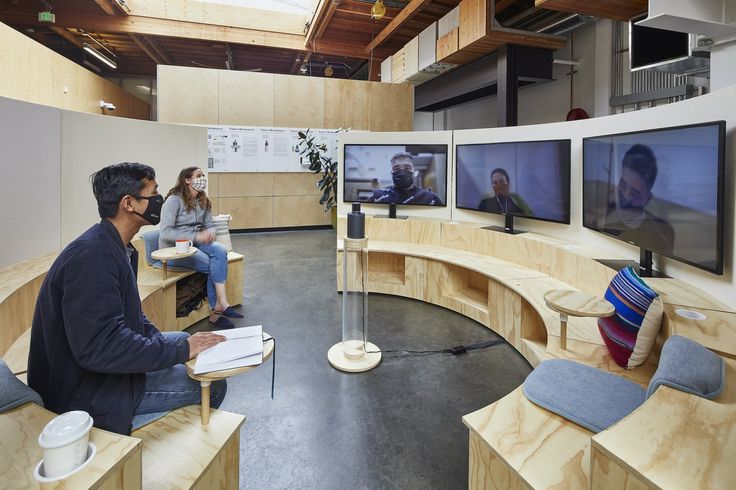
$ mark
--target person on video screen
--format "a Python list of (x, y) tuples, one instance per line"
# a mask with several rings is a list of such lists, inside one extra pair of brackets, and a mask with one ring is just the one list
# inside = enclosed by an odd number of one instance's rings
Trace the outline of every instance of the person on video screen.
[(519, 197), (510, 195), (510, 178), (506, 170), (502, 168), (497, 168), (491, 171), (491, 182), (493, 190), (493, 194), (489, 197), (483, 198), (478, 206), (478, 210), (489, 212), (502, 214), (523, 215), (527, 214), (517, 203), (515, 199), (519, 199)]
[(615, 201), (609, 203), (607, 216), (603, 227), (604, 231), (625, 240), (639, 244), (644, 247), (663, 252), (672, 252), (674, 241), (674, 229), (669, 223), (645, 210), (653, 196), (651, 190), (655, 182), (658, 171), (656, 158), (650, 147), (640, 144), (635, 144), (626, 153), (622, 161), (621, 176), (616, 190)]
[(384, 189), (375, 190), (372, 196), (366, 202), (405, 204), (430, 205), (444, 205), (439, 197), (432, 192), (421, 188), (415, 185), (413, 180), (414, 172), (413, 155), (401, 152), (394, 155), (391, 159), (391, 172), (394, 185), (388, 187)]

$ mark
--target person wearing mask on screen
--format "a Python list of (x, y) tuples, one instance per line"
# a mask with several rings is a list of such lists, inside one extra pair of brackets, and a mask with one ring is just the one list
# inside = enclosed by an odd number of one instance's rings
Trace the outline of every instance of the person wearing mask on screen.
[(206, 193), (207, 180), (201, 167), (187, 167), (181, 171), (173, 188), (169, 191), (161, 213), (161, 222), (159, 240), (159, 248), (174, 247), (177, 239), (191, 240), (198, 251), (194, 255), (168, 261), (169, 266), (193, 270), (207, 274), (207, 293), (210, 309), (209, 323), (216, 328), (221, 329), (233, 328), (235, 324), (227, 318), (244, 318), (228, 302), (226, 291), (227, 268), (228, 264), (227, 251), (224, 245), (215, 241), (216, 226), (211, 216), (211, 203)]
[(603, 230), (623, 240), (639, 244), (643, 247), (665, 253), (672, 253), (674, 242), (674, 229), (669, 223), (649, 212), (645, 209), (653, 197), (652, 191), (658, 172), (657, 161), (653, 152), (647, 145), (635, 144), (626, 153), (622, 161), (621, 175), (616, 189), (615, 200), (609, 203), (608, 210)]
[(439, 197), (431, 191), (423, 189), (415, 185), (413, 180), (414, 172), (413, 155), (403, 152), (394, 155), (391, 159), (391, 170), (393, 185), (383, 189), (375, 190), (373, 194), (368, 198), (366, 202), (403, 204), (434, 205), (442, 206), (443, 204)]
[(510, 194), (510, 178), (507, 171), (502, 168), (495, 168), (491, 173), (491, 182), (493, 191), (493, 195), (487, 198), (482, 199), (478, 206), (478, 210), (500, 214), (527, 215)]
[[(136, 280), (138, 255), (130, 242), (143, 225), (156, 225), (159, 221), (163, 197), (158, 193), (154, 170), (147, 165), (126, 162), (108, 166), (93, 174), (92, 185), (101, 220), (64, 248), (50, 268), (40, 288), (32, 322), (28, 366), (28, 385), (40, 394), (46, 408), (58, 413), (76, 410), (88, 411), (98, 428), (124, 434), (177, 408), (200, 403), (201, 393), (199, 383), (189, 378), (184, 363), (226, 338), (212, 333), (160, 332), (143, 314)], [(212, 384), (211, 404), (220, 406), (226, 391), (226, 383)]]

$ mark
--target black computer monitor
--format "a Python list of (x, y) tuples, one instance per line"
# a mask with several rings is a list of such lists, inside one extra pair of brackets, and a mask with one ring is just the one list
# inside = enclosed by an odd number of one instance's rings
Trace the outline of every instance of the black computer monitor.
[(429, 206), (446, 206), (447, 198), (447, 167), (448, 145), (442, 144), (344, 144), (344, 175), (343, 202), (356, 202), (373, 203), (390, 206), (394, 209), (396, 205)]
[(583, 226), (637, 246), (642, 250), (642, 259), (648, 254), (647, 261), (651, 261), (651, 253), (657, 253), (719, 275), (723, 273), (723, 255), (725, 143), (725, 120), (690, 125), (584, 138), (583, 143)]
[(506, 231), (513, 232), (513, 226), (509, 227), (511, 217), (518, 217), (570, 224), (570, 140), (548, 140), (544, 141), (531, 141), (456, 145), (456, 207), (507, 216)]

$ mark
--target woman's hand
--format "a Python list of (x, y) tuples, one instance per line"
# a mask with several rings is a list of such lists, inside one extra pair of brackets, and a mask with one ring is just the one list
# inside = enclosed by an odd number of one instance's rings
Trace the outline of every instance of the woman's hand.
[(204, 230), (202, 231), (201, 231), (196, 234), (195, 241), (199, 243), (209, 243), (213, 242), (215, 238), (215, 233), (212, 231), (208, 230)]

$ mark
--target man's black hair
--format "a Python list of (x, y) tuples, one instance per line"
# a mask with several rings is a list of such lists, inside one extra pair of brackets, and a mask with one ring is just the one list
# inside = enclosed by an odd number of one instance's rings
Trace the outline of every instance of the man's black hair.
[(499, 173), (505, 176), (507, 183), (510, 183), (510, 179), (509, 175), (505, 169), (501, 168), (497, 168), (493, 170), (492, 169), (491, 175), (490, 173), (492, 179), (493, 174), (498, 173)]
[(91, 177), (94, 195), (97, 201), (99, 214), (101, 218), (113, 217), (117, 214), (120, 201), (126, 195), (139, 196), (146, 184), (146, 180), (155, 180), (155, 172), (153, 168), (144, 164), (128, 162), (124, 162), (110, 165), (94, 173)]
[(629, 168), (638, 173), (645, 181), (649, 190), (651, 190), (656, 179), (658, 171), (656, 158), (653, 152), (648, 146), (641, 144), (635, 144), (627, 151), (622, 161), (622, 168)]

